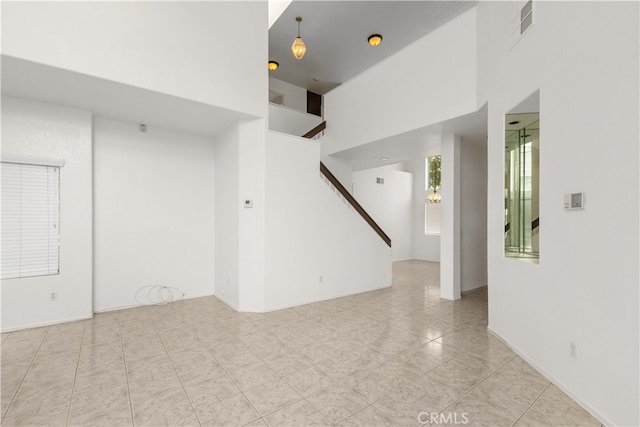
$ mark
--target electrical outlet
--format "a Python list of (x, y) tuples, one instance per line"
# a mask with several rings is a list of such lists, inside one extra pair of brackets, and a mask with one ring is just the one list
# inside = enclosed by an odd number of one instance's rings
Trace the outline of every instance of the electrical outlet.
[(49, 300), (53, 302), (53, 301), (57, 301), (57, 292), (51, 292), (49, 298)]
[(572, 342), (570, 342), (570, 349), (569, 353), (571, 358), (576, 359), (577, 359), (577, 353), (576, 344)]

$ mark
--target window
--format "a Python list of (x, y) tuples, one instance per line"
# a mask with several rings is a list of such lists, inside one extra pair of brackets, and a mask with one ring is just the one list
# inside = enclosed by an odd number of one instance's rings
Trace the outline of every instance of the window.
[(425, 234), (440, 234), (440, 199), (441, 171), (441, 155), (427, 157), (425, 160), (425, 189), (426, 193), (425, 204)]
[(59, 274), (59, 175), (61, 162), (57, 165), (31, 164), (5, 161), (4, 156), (1, 165), (1, 204), (1, 221), (0, 236), (2, 240), (1, 269), (1, 279), (9, 279)]

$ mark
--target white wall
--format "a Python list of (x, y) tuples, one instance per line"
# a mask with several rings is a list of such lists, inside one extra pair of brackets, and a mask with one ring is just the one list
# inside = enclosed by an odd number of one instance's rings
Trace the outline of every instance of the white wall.
[(341, 200), (319, 177), (320, 146), (318, 142), (282, 134), (269, 132), (267, 136), (267, 151), (266, 192), (268, 201), (266, 220), (266, 310), (270, 310), (332, 298), (389, 286), (391, 282), (391, 250), (358, 213), (349, 209)]
[(265, 310), (266, 278), (265, 280), (266, 235), (265, 226), (266, 204), (272, 202), (265, 196), (266, 188), (266, 119), (241, 121), (239, 125), (239, 184), (238, 188), (240, 200), (251, 200), (254, 206), (250, 209), (242, 208), (239, 213), (239, 310), (246, 311), (260, 312)]
[(460, 278), (461, 266), (460, 215), (460, 179), (461, 175), (460, 166), (460, 136), (451, 134), (441, 136), (441, 192), (442, 200), (440, 204), (441, 226), (441, 236), (440, 285), (441, 297), (450, 300), (460, 299), (461, 295)]
[(283, 105), (300, 112), (306, 113), (307, 109), (307, 89), (280, 80), (273, 77), (269, 77), (269, 90), (279, 93), (283, 95)]
[(350, 159), (342, 158), (328, 154), (333, 151), (335, 147), (340, 142), (331, 137), (330, 133), (325, 133), (321, 139), (321, 161), (334, 175), (345, 188), (350, 192), (352, 191), (352, 180), (353, 166)]
[(325, 95), (324, 100), (327, 131), (335, 142), (329, 153), (340, 151), (476, 111), (477, 81), (476, 62), (476, 12), (473, 8), (368, 70)]
[[(25, 156), (64, 160), (65, 164), (60, 171), (60, 275), (5, 280), (1, 282), (2, 308), (1, 326), (3, 331), (92, 317), (92, 167), (91, 112), (2, 96), (2, 153)], [(49, 302), (50, 292), (58, 293), (58, 301)]]
[(290, 135), (301, 136), (311, 130), (322, 122), (322, 118), (321, 117), (274, 104), (269, 104), (269, 130), (290, 134)]
[[(394, 164), (390, 167), (383, 167), (355, 172), (353, 174), (353, 195), (365, 210), (392, 240), (392, 261), (412, 259), (413, 255), (412, 220), (413, 184), (414, 178), (412, 173), (398, 170)], [(384, 178), (384, 184), (376, 184), (376, 178)]]
[[(215, 263), (216, 267), (215, 290), (216, 296), (238, 311), (264, 312), (265, 308), (265, 225), (266, 200), (265, 195), (265, 119), (242, 121), (232, 126), (215, 141), (216, 179)], [(244, 208), (244, 200), (251, 200), (252, 208)]]
[[(414, 174), (413, 186), (412, 226), (412, 241), (413, 239), (412, 258), (415, 259), (436, 262), (440, 262), (440, 234), (425, 234), (425, 199), (427, 193), (425, 189), (425, 158), (420, 158), (406, 162), (406, 169)], [(441, 154), (433, 152), (428, 156)]]
[(462, 139), (460, 147), (460, 232), (461, 236), (460, 253), (460, 288), (463, 292), (487, 285), (487, 163), (487, 141), (475, 141)]
[(239, 305), (239, 212), (241, 202), (239, 194), (239, 177), (238, 173), (239, 165), (239, 131), (238, 126), (234, 125), (216, 139), (215, 146), (215, 281), (215, 295), (238, 311)]
[(100, 311), (138, 305), (148, 301), (146, 292), (140, 293), (136, 301), (136, 292), (145, 286), (159, 285), (179, 288), (189, 298), (213, 294), (214, 272), (214, 155), (213, 139), (205, 137), (148, 126), (146, 132), (140, 132), (138, 124), (115, 121), (96, 117), (94, 123), (94, 309)]
[[(639, 4), (635, 2), (535, 2), (535, 25), (512, 50), (508, 51), (507, 35), (510, 22), (524, 2), (478, 2), (480, 104), (488, 100), (488, 230), (489, 326), (518, 352), (608, 425), (639, 425), (639, 249), (639, 138)], [(504, 114), (539, 88), (540, 92), (540, 264), (532, 264), (505, 258), (503, 254), (504, 212), (503, 199)], [(586, 209), (577, 211), (564, 211), (563, 194), (581, 191), (586, 192)], [(577, 345), (577, 359), (570, 358), (569, 351), (571, 341)]]
[(204, 2), (6, 2), (2, 4), (2, 50), (4, 54), (154, 91), (264, 117), (266, 113), (266, 97), (268, 83), (266, 69), (268, 47), (267, 16), (267, 1), (208, 1)]

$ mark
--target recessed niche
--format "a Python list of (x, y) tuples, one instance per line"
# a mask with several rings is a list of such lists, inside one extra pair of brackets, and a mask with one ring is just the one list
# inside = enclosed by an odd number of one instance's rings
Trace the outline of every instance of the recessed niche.
[(540, 255), (540, 223), (539, 210), (540, 188), (540, 134), (539, 93), (536, 92), (533, 106), (530, 98), (505, 115), (504, 216), (504, 252), (506, 257), (538, 263)]

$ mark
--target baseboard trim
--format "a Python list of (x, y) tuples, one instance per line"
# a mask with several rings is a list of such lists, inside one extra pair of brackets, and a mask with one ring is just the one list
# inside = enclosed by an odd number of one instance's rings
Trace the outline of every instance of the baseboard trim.
[(487, 288), (487, 285), (480, 285), (478, 286), (467, 290), (461, 291), (461, 295), (462, 295), (477, 291), (483, 288)]
[(0, 331), (1, 333), (5, 333), (18, 331), (28, 329), (43, 327), (72, 322), (91, 319), (93, 316), (93, 312), (91, 315), (87, 316), (76, 317), (59, 320), (52, 321), (33, 324), (19, 326), (7, 328)]
[(528, 357), (521, 351), (505, 339), (488, 325), (487, 330), (515, 353), (529, 364), (548, 380), (575, 401), (605, 426), (613, 426), (617, 424), (609, 419), (594, 408), (582, 399), (568, 387), (552, 375), (539, 366), (537, 363)]
[(270, 307), (265, 307), (265, 313), (304, 305), (311, 304), (319, 302), (326, 301), (349, 296), (374, 291), (391, 287), (391, 285), (385, 285), (369, 289), (352, 292), (342, 293), (335, 294), (327, 297), (315, 298), (298, 302), (279, 305), (274, 306)]
[(238, 312), (240, 311), (238, 306), (237, 305), (232, 303), (228, 300), (220, 295), (216, 294), (212, 295), (214, 296), (221, 301), (233, 309)]
[[(93, 309), (94, 313), (105, 313), (113, 311), (123, 310), (142, 307), (156, 305), (154, 304), (130, 304), (128, 305), (110, 307), (97, 309)], [(169, 304), (180, 301), (184, 300), (214, 296), (216, 296), (212, 293), (209, 294), (185, 296), (182, 298), (169, 302)]]
[(95, 314), (104, 313), (115, 311), (123, 310), (140, 307), (144, 306), (140, 304), (135, 304), (133, 305), (129, 305), (113, 307), (99, 309), (94, 311)]
[(285, 309), (319, 302), (331, 300), (344, 297), (368, 292), (382, 289), (390, 287), (392, 285), (382, 285), (382, 286), (369, 289), (352, 292), (334, 294), (326, 297), (314, 298), (297, 302), (265, 307), (261, 309), (257, 309), (249, 307), (242, 307), (242, 309), (219, 295), (213, 295), (218, 299), (233, 309), (238, 312), (266, 313)]

